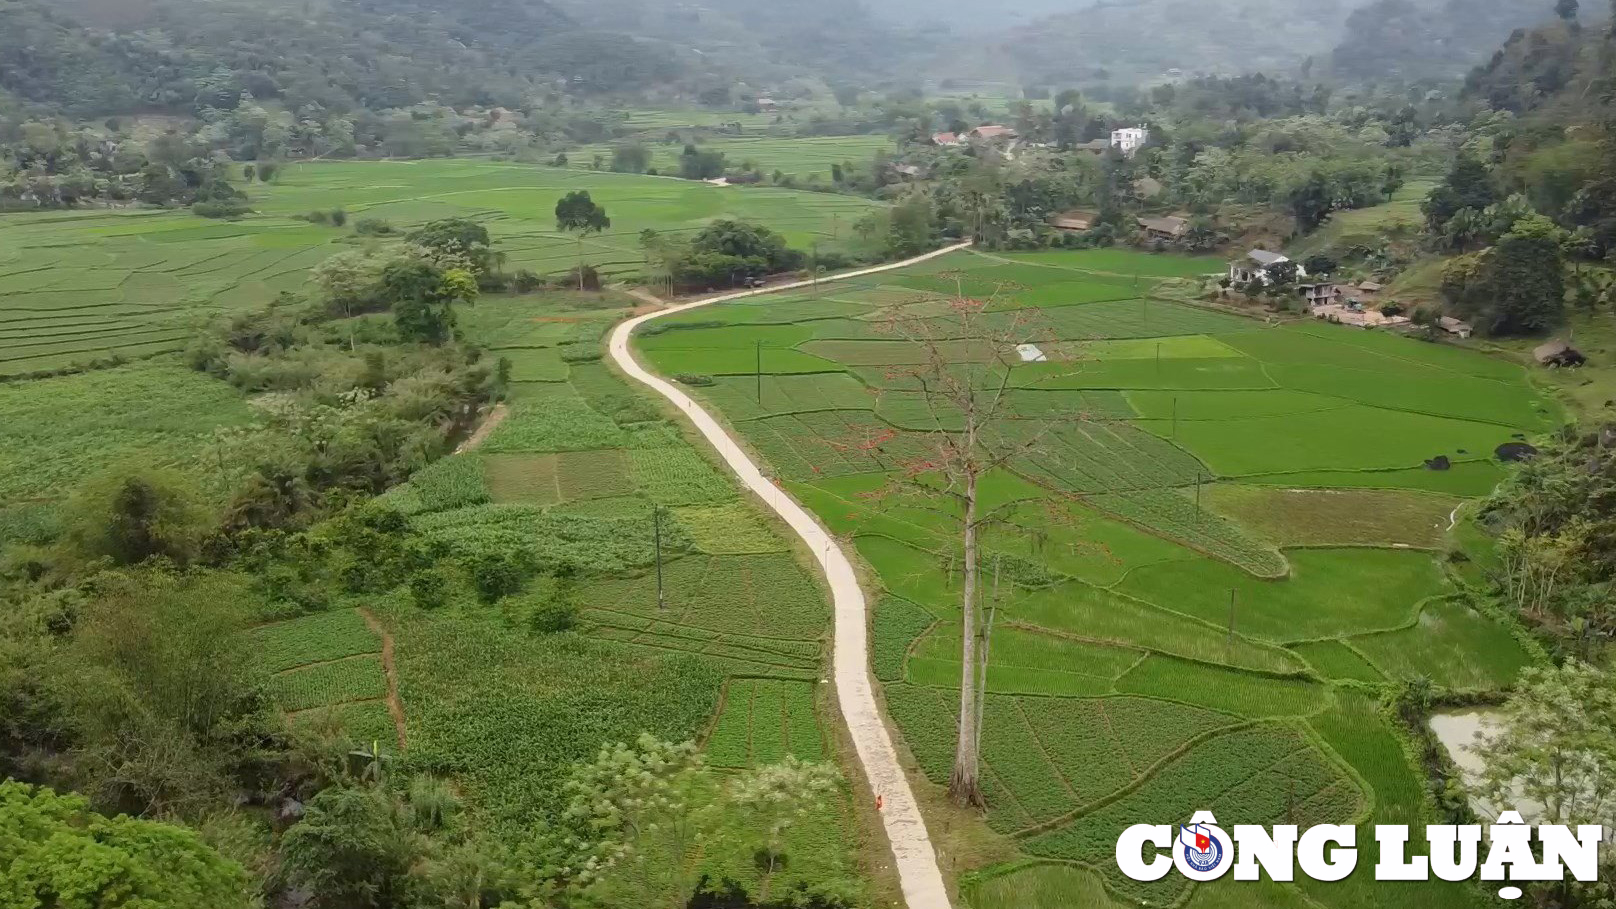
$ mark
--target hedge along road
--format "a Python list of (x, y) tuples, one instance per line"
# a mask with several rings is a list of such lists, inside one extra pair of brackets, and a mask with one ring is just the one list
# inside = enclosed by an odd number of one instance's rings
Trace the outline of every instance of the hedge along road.
[[(838, 701), (868, 783), (881, 800), (880, 816), (892, 850), (908, 909), (949, 909), (950, 902), (927, 829), (876, 703), (868, 658), (867, 605), (850, 561), (833, 538), (810, 513), (764, 475), (739, 444), (711, 415), (675, 386), (638, 365), (630, 352), (629, 341), (636, 328), (654, 319), (726, 301), (813, 286), (813, 280), (712, 297), (629, 319), (613, 329), (608, 352), (625, 373), (677, 405), (746, 485), (784, 519), (813, 552), (831, 586), (835, 619), (833, 662)], [(819, 283), (855, 278), (917, 264), (971, 246), (968, 241), (900, 262), (840, 274), (821, 279)]]

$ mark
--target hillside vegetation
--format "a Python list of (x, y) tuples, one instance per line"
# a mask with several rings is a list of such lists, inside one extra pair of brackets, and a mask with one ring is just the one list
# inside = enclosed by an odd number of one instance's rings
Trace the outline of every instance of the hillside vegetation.
[(1330, 68), (1348, 79), (1392, 76), (1414, 78), (1458, 76), (1516, 28), (1534, 23), (1551, 11), (1543, 0), (1380, 0), (1368, 4), (1357, 0), (1250, 0), (1236, 4), (1173, 0), (1102, 0), (1069, 8), (992, 34), (989, 43), (974, 42), (971, 51), (951, 54), (946, 70), (979, 78), (1012, 77), (1026, 84), (1048, 84), (1109, 82), (1122, 85), (1161, 78), (1170, 71), (1197, 74), (1322, 72)]

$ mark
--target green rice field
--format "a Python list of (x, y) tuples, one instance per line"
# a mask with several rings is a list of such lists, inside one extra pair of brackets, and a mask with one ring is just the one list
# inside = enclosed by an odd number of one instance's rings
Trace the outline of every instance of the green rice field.
[[(753, 136), (704, 138), (697, 143), (703, 150), (723, 152), (731, 168), (754, 167), (767, 176), (778, 172), (802, 180), (831, 181), (833, 165), (852, 164), (866, 170), (876, 153), (895, 151), (892, 139), (879, 135), (852, 136), (798, 137)], [(650, 167), (661, 174), (678, 174), (680, 156), (685, 146), (683, 139), (669, 142), (666, 136), (652, 135), (641, 141), (652, 151)], [(569, 167), (593, 169), (598, 155), (609, 168), (614, 145), (601, 143), (567, 151)]]
[[(768, 188), (719, 187), (698, 182), (478, 160), (295, 163), (282, 169), (274, 184), (249, 186), (256, 213), (235, 221), (213, 221), (183, 211), (95, 210), (0, 216), (0, 377), (55, 371), (83, 364), (136, 358), (183, 349), (200, 319), (264, 306), (280, 292), (302, 288), (311, 267), (357, 242), (351, 227), (361, 218), (384, 219), (401, 230), (439, 218), (466, 217), (485, 222), (511, 268), (551, 275), (574, 267), (579, 243), (555, 230), (553, 208), (562, 193), (585, 188), (607, 208), (613, 227), (584, 241), (582, 257), (611, 277), (638, 273), (644, 261), (638, 234), (648, 228), (672, 234), (694, 232), (713, 219), (732, 216), (767, 223), (801, 248), (820, 240), (827, 248), (858, 243), (851, 226), (876, 203), (851, 197)], [(349, 213), (348, 228), (311, 224), (293, 216), (341, 207)]]
[[(1010, 504), (1021, 533), (989, 531), (982, 544), (989, 564), (1001, 566), (984, 732), (986, 825), (1011, 841), (1018, 859), (976, 870), (964, 892), (975, 909), (1147, 905), (1223, 906), (1236, 895), (1221, 887), (1187, 887), (1179, 877), (1146, 886), (1118, 876), (1111, 855), (1117, 833), (1132, 822), (1179, 823), (1206, 807), (1224, 823), (1427, 822), (1421, 771), (1407, 759), (1399, 729), (1369, 693), (1424, 676), (1440, 689), (1501, 691), (1536, 658), (1511, 627), (1468, 604), (1442, 564), (1456, 508), (1491, 489), (1502, 473), (1495, 448), (1554, 429), (1563, 414), (1511, 362), (1391, 335), (1312, 323), (1269, 323), (1157, 297), (1160, 283), (1220, 270), (1219, 261), (1100, 250), (999, 255), (959, 253), (904, 270), (703, 309), (660, 321), (638, 340), (638, 356), (660, 371), (713, 376), (692, 390), (732, 424), (788, 489), (857, 550), (876, 588), (871, 662), (901, 736), (927, 781), (945, 786), (952, 766), (960, 668), (958, 523), (925, 498), (892, 490), (892, 478), (924, 468), (930, 434), (959, 428), (959, 416), (930, 406), (906, 372), (928, 354), (886, 327), (894, 306), (924, 318), (958, 292), (986, 302), (989, 324), (1019, 332), (1051, 356), (1010, 373), (1014, 420), (1062, 419), (1061, 425), (982, 482), (985, 501)], [(1270, 883), (1261, 905), (1433, 909), (1466, 906), (1472, 894), (1452, 885), (1378, 889), (1371, 880), (1347, 889)], [(990, 364), (1003, 353), (943, 332), (938, 347), (953, 362)], [(739, 741), (742, 718), (721, 724), (726, 741)]]

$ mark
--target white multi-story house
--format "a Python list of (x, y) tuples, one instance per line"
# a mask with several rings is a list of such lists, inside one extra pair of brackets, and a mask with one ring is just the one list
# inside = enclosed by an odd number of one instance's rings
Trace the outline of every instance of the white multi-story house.
[(1143, 127), (1130, 127), (1113, 131), (1111, 139), (1111, 146), (1117, 149), (1125, 155), (1131, 156), (1148, 143), (1150, 136), (1149, 130)]
[[(1238, 284), (1260, 283), (1266, 286), (1272, 283), (1268, 269), (1283, 263), (1291, 263), (1290, 259), (1282, 254), (1260, 249), (1252, 250), (1243, 258), (1231, 263), (1229, 274), (1231, 281)], [(1297, 263), (1296, 270), (1296, 278), (1308, 278), (1307, 270)]]

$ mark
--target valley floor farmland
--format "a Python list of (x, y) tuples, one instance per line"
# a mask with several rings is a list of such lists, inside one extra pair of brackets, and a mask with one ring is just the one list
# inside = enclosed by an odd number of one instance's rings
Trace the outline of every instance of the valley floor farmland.
[[(349, 606), (367, 607), (392, 637), (403, 722), (401, 766), (449, 776), (493, 833), (516, 845), (567, 808), (565, 781), (574, 762), (592, 759), (603, 744), (634, 741), (641, 733), (702, 743), (713, 766), (729, 771), (775, 764), (790, 756), (809, 761), (836, 760), (839, 747), (823, 678), (830, 617), (824, 595), (786, 538), (646, 397), (632, 390), (600, 360), (605, 328), (625, 316), (626, 297), (581, 298), (565, 293), (486, 301), (461, 313), (462, 328), (513, 368), (508, 415), (477, 448), (439, 461), (384, 496), (449, 561), (530, 555), (549, 568), (522, 592), (487, 606), (472, 591), (455, 588), (444, 606), (424, 610), (405, 589), (337, 604), (336, 610), (257, 629), (280, 708), (295, 721), (323, 722), (333, 714), (363, 737), (390, 732), (376, 640)], [(787, 833), (788, 864), (773, 880), (782, 891), (798, 882), (863, 888), (851, 786)], [(761, 872), (748, 861), (729, 867), (714, 849), (695, 872), (752, 887)], [(570, 634), (551, 627), (557, 603), (576, 609), (577, 624)]]
[[(812, 179), (829, 184), (833, 166), (851, 162), (860, 167), (868, 167), (876, 152), (895, 152), (894, 142), (885, 135), (858, 135), (852, 136), (794, 137), (725, 137), (702, 140), (698, 146), (705, 151), (723, 152), (731, 167), (752, 166), (767, 176), (777, 172), (803, 180)], [(652, 153), (650, 166), (662, 174), (677, 174), (685, 142), (654, 141), (648, 138), (645, 143)], [(598, 155), (605, 166), (609, 167), (614, 145), (604, 144), (583, 147), (567, 152), (569, 165), (580, 168), (593, 168)]]
[[(572, 268), (579, 256), (578, 240), (555, 230), (553, 208), (563, 193), (585, 188), (607, 208), (613, 227), (583, 241), (583, 259), (609, 275), (637, 273), (643, 265), (640, 231), (693, 232), (717, 217), (737, 217), (767, 223), (801, 249), (818, 240), (828, 249), (858, 243), (851, 226), (876, 204), (853, 197), (765, 188), (726, 188), (688, 181), (479, 160), (304, 163), (284, 167), (273, 184), (248, 186), (256, 213), (234, 221), (211, 221), (184, 211), (98, 210), (0, 216), (0, 377), (52, 371), (96, 361), (181, 350), (200, 319), (262, 306), (280, 292), (302, 288), (311, 266), (362, 241), (352, 231), (359, 218), (382, 219), (403, 230), (437, 218), (466, 217), (484, 222), (508, 259), (507, 268), (552, 275)], [(294, 216), (341, 207), (349, 216), (347, 228), (314, 224)]]
[[(959, 287), (1010, 317), (1030, 311), (1070, 361), (1037, 363), (1015, 375), (1016, 414), (1084, 414), (1081, 424), (1057, 432), (1048, 455), (1020, 460), (990, 480), (995, 501), (1017, 502), (1024, 523), (1046, 522), (1038, 546), (1023, 536), (989, 536), (986, 557), (1009, 568), (998, 602), (984, 739), (989, 823), (1024, 859), (974, 875), (964, 893), (978, 909), (1067, 906), (1074, 891), (1106, 902), (1221, 906), (1223, 890), (1122, 879), (1111, 861), (1116, 836), (1128, 823), (1182, 823), (1194, 809), (1212, 807), (1221, 823), (1426, 823), (1423, 776), (1409, 760), (1401, 734), (1364, 688), (1426, 675), (1441, 689), (1501, 689), (1536, 658), (1515, 628), (1470, 608), (1441, 560), (1447, 514), (1461, 499), (1485, 493), (1500, 476), (1495, 447), (1553, 427), (1560, 412), (1529, 388), (1520, 367), (1449, 348), (1318, 324), (1269, 324), (1152, 298), (1156, 283), (1185, 273), (1184, 260), (1111, 252), (991, 257), (970, 253), (819, 290), (751, 298), (660, 320), (639, 335), (639, 356), (665, 375), (709, 375), (712, 385), (693, 385), (755, 449), (787, 488), (858, 551), (882, 594), (873, 616), (872, 661), (892, 715), (924, 776), (946, 784), (953, 755), (960, 635), (956, 539), (929, 503), (881, 494), (891, 476), (920, 460), (927, 431), (947, 426), (898, 375), (919, 353), (883, 328), (884, 309), (898, 303), (921, 311)], [(1363, 874), (1341, 885), (1272, 885), (1265, 906), (1468, 906), (1470, 892), (1438, 883), (1382, 889)], [(958, 340), (958, 357), (973, 357), (970, 339)]]

